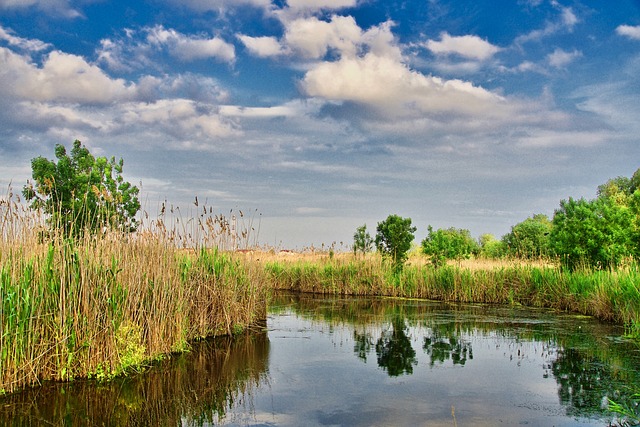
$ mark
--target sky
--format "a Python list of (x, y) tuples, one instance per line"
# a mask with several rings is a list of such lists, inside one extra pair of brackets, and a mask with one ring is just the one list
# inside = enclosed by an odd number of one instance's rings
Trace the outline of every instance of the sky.
[(243, 210), (256, 230), (254, 237), (260, 244), (291, 249), (326, 246), (349, 247), (356, 228), (365, 224), (373, 236), (377, 224), (391, 214), (412, 218), (417, 243), (427, 236), (427, 228), (467, 228), (475, 238), (488, 232), (500, 239), (514, 225), (539, 212), (551, 217), (563, 198), (595, 198), (597, 186), (616, 176), (631, 176), (640, 165), (640, 1), (532, 0), (138, 0), (0, 0), (0, 194), (17, 193), (31, 176), (30, 160), (40, 155), (54, 160), (54, 146), (81, 140), (95, 156), (124, 158), (124, 178), (141, 188), (140, 198), (144, 212), (156, 217), (162, 203), (179, 206), (186, 215), (196, 209), (194, 199), (227, 216)]

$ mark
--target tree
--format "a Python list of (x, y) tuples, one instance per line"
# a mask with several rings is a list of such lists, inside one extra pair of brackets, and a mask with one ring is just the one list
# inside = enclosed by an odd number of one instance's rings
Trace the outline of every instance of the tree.
[(428, 228), (428, 236), (421, 242), (422, 252), (431, 257), (432, 264), (437, 267), (445, 264), (446, 260), (451, 259), (455, 259), (460, 260), (464, 258), (469, 258), (472, 254), (478, 250), (478, 244), (471, 236), (470, 231), (465, 229), (457, 229), (453, 227), (446, 229), (439, 229), (435, 231), (430, 225)]
[(546, 215), (542, 214), (537, 214), (517, 224), (511, 228), (511, 232), (505, 235), (502, 239), (507, 248), (509, 254), (518, 257), (530, 259), (537, 258), (549, 255), (550, 246), (549, 237), (552, 227), (552, 223)]
[(484, 233), (480, 236), (478, 240), (480, 248), (479, 251), (480, 255), (486, 258), (500, 258), (504, 256), (506, 252), (506, 247), (503, 241), (497, 240), (493, 234)]
[(588, 201), (583, 198), (576, 200), (571, 198), (561, 201), (560, 209), (556, 210), (553, 220), (553, 228), (550, 235), (552, 247), (560, 257), (562, 264), (572, 270), (582, 265), (598, 268), (613, 268), (619, 265), (625, 258), (638, 256), (637, 235), (637, 215), (628, 206), (616, 203), (609, 197), (600, 197), (594, 200)]
[(378, 223), (375, 241), (376, 248), (382, 253), (383, 257), (387, 257), (391, 259), (395, 270), (401, 270), (407, 258), (407, 254), (411, 247), (416, 227), (411, 227), (411, 218), (403, 218), (397, 215), (389, 215), (386, 220)]
[(366, 253), (371, 251), (374, 245), (374, 240), (368, 232), (365, 224), (357, 228), (354, 234), (354, 239), (353, 250), (355, 255), (359, 250), (363, 255)]
[(93, 233), (106, 227), (127, 232), (136, 230), (138, 224), (135, 217), (141, 206), (137, 197), (140, 190), (122, 178), (123, 160), (116, 161), (114, 157), (109, 160), (105, 157), (94, 158), (86, 147), (76, 140), (69, 156), (64, 146), (57, 143), (55, 150), (55, 155), (58, 161), (49, 160), (41, 156), (31, 160), (32, 176), (35, 183), (29, 182), (23, 187), (23, 193), (33, 209), (43, 209), (49, 216), (49, 224), (52, 229), (59, 229), (66, 236), (79, 237), (86, 231)]

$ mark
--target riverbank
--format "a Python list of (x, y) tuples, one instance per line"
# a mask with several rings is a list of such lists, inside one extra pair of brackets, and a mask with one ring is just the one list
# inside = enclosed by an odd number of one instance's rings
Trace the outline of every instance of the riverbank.
[(585, 270), (570, 272), (550, 263), (531, 263), (483, 260), (475, 260), (469, 263), (453, 263), (440, 268), (434, 268), (419, 257), (411, 259), (401, 272), (397, 273), (377, 255), (358, 257), (348, 254), (340, 256), (325, 255), (311, 256), (254, 257), (254, 261), (262, 264), (267, 273), (271, 288), (292, 291), (339, 295), (363, 295), (420, 298), (447, 301), (518, 305), (549, 308), (557, 310), (593, 316), (601, 320), (624, 325), (629, 336), (640, 338), (640, 272), (636, 264), (617, 271)]
[(136, 370), (171, 353), (187, 350), (191, 341), (212, 336), (237, 334), (266, 318), (267, 287), (255, 265), (243, 263), (232, 254), (211, 250), (186, 251), (177, 249), (174, 243), (157, 235), (131, 236), (106, 235), (98, 239), (90, 238), (75, 242), (59, 239), (38, 242), (33, 234), (28, 241), (3, 239), (0, 248), (0, 318), (2, 329), (0, 340), (0, 394), (8, 393), (49, 380), (71, 380), (77, 378), (107, 379)]

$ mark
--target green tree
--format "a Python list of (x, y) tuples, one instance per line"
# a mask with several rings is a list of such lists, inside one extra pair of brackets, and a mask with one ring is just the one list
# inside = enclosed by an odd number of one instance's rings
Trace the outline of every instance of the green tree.
[(410, 218), (403, 218), (397, 215), (389, 215), (387, 219), (377, 224), (377, 230), (375, 240), (376, 247), (383, 256), (391, 259), (395, 270), (401, 270), (407, 258), (407, 254), (411, 247), (416, 227), (412, 227)]
[(549, 255), (550, 247), (550, 242), (549, 237), (552, 227), (552, 223), (546, 215), (542, 214), (537, 214), (517, 224), (511, 228), (511, 232), (505, 235), (502, 239), (507, 248), (508, 254), (518, 257), (530, 259), (537, 258)]
[(629, 206), (616, 203), (610, 197), (600, 197), (594, 200), (588, 201), (583, 198), (576, 200), (571, 198), (561, 201), (559, 209), (554, 213), (553, 226), (550, 237), (552, 247), (560, 257), (562, 264), (571, 269), (584, 265), (599, 268), (613, 268), (619, 265), (625, 258), (638, 255), (637, 236), (637, 216)]
[(428, 228), (428, 236), (421, 242), (422, 252), (431, 257), (431, 261), (436, 267), (444, 265), (447, 259), (453, 259), (460, 260), (469, 257), (478, 250), (478, 244), (471, 236), (470, 231), (465, 229), (457, 229), (453, 227), (446, 229), (439, 229), (435, 231), (430, 225)]
[(506, 252), (506, 247), (503, 241), (497, 240), (493, 234), (484, 233), (480, 236), (478, 240), (480, 248), (479, 252), (482, 257), (489, 258), (500, 258), (504, 256)]
[(109, 160), (105, 157), (94, 157), (79, 141), (75, 140), (70, 156), (63, 145), (57, 144), (54, 151), (58, 162), (40, 156), (31, 160), (33, 182), (27, 182), (22, 191), (26, 199), (31, 202), (30, 206), (35, 209), (43, 209), (49, 216), (49, 224), (52, 229), (59, 229), (67, 236), (78, 237), (86, 231), (93, 233), (106, 227), (128, 232), (136, 229), (138, 224), (135, 217), (140, 208), (138, 197), (139, 189), (122, 178), (123, 160), (116, 161), (114, 157)]
[(354, 240), (353, 249), (355, 255), (359, 251), (364, 255), (365, 253), (370, 252), (373, 248), (374, 244), (374, 240), (369, 233), (365, 224), (357, 228), (353, 236)]

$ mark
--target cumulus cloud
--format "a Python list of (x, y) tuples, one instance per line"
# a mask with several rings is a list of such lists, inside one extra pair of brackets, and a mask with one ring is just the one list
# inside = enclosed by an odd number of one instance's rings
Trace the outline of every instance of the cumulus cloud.
[(362, 31), (356, 23), (354, 18), (350, 16), (342, 16), (334, 15), (329, 22), (321, 20), (315, 17), (296, 19), (288, 24), (286, 30), (284, 37), (284, 43), (295, 52), (307, 58), (318, 59), (324, 57), (330, 49), (335, 49), (341, 54), (350, 54), (352, 55), (356, 53), (356, 45), (362, 36)]
[(100, 46), (96, 52), (98, 63), (107, 66), (110, 70), (127, 72), (137, 69), (164, 68), (158, 64), (163, 60), (157, 56), (161, 53), (166, 51), (169, 55), (183, 62), (210, 59), (231, 63), (235, 60), (235, 47), (231, 44), (218, 37), (209, 37), (202, 35), (185, 35), (173, 29), (167, 29), (160, 25), (152, 27), (146, 27), (139, 30), (126, 29), (120, 37), (100, 40)]
[(43, 42), (39, 40), (33, 39), (26, 39), (15, 35), (13, 31), (4, 28), (0, 25), (0, 40), (4, 40), (10, 45), (26, 51), (33, 52), (37, 52), (51, 48), (51, 44)]
[(547, 55), (547, 60), (550, 65), (556, 68), (563, 68), (565, 67), (576, 59), (582, 56), (581, 52), (577, 50), (570, 52), (565, 51), (557, 47), (552, 54)]
[(472, 35), (458, 36), (450, 36), (446, 31), (440, 34), (441, 41), (429, 40), (425, 43), (425, 47), (435, 54), (442, 55), (458, 55), (462, 57), (482, 61), (487, 60), (500, 51), (500, 48), (477, 36)]
[(182, 61), (191, 61), (200, 59), (213, 58), (228, 62), (232, 62), (235, 58), (235, 49), (233, 45), (217, 37), (210, 38), (195, 36), (188, 36), (171, 29), (167, 29), (159, 25), (148, 29), (147, 41), (152, 45), (161, 47), (166, 46), (172, 55)]
[(621, 36), (627, 37), (634, 40), (640, 40), (640, 25), (636, 26), (625, 25), (621, 25), (616, 28), (616, 33)]
[(288, 54), (288, 49), (284, 48), (276, 38), (267, 36), (255, 37), (240, 34), (238, 37), (248, 50), (254, 55), (260, 57), (270, 57)]
[(27, 57), (21, 56), (6, 48), (0, 48), (0, 78), (3, 82), (0, 91), (7, 95), (27, 100), (44, 101), (105, 103), (132, 98), (135, 94), (135, 85), (129, 84), (121, 79), (112, 79), (96, 66), (88, 63), (82, 58), (78, 56), (54, 50), (45, 57), (41, 66), (36, 65)]
[(0, 9), (10, 9), (25, 10), (31, 8), (35, 8), (53, 16), (57, 16), (65, 18), (75, 18), (80, 17), (83, 15), (78, 11), (70, 6), (71, 0), (0, 0)]

